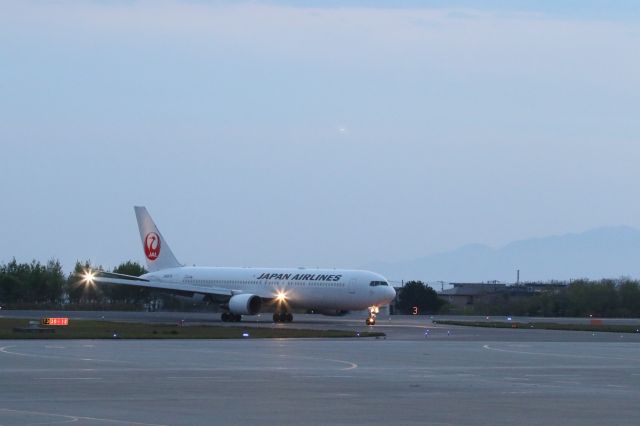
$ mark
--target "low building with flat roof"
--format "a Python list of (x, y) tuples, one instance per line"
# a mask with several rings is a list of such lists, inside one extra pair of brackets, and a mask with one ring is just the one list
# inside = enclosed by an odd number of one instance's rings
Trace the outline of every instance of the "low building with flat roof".
[(484, 303), (490, 303), (500, 297), (508, 297), (529, 296), (545, 292), (557, 292), (569, 285), (566, 283), (525, 283), (508, 285), (497, 281), (486, 283), (451, 283), (452, 288), (439, 292), (438, 295), (449, 303), (454, 307), (462, 308), (473, 305), (479, 302)]
[(455, 307), (463, 308), (474, 304), (480, 301), (487, 302), (491, 301), (497, 294), (507, 293), (507, 284), (494, 282), (492, 283), (451, 283), (452, 288), (438, 292), (439, 296)]

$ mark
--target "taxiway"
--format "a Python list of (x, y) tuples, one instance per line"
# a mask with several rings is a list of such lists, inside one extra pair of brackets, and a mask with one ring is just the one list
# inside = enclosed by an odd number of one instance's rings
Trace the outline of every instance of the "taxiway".
[[(625, 334), (449, 327), (434, 326), (427, 318), (395, 317), (379, 322), (387, 339), (187, 340), (95, 340), (91, 341), (25, 340), (0, 341), (0, 425), (77, 423), (90, 425), (125, 424), (160, 425), (229, 424), (328, 425), (412, 424), (419, 425), (564, 425), (637, 424), (640, 419), (640, 335)], [(359, 318), (328, 318), (312, 316), (284, 326), (321, 327), (363, 327)], [(274, 327), (258, 318), (255, 323)], [(189, 316), (187, 320), (205, 319)]]

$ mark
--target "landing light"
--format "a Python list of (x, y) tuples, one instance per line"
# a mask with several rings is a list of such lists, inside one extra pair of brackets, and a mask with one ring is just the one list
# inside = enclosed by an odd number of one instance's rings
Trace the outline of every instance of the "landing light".
[(287, 296), (285, 292), (283, 291), (278, 291), (276, 294), (276, 301), (279, 302), (285, 302), (287, 298)]
[(94, 284), (95, 274), (92, 270), (88, 269), (87, 269), (82, 276), (82, 282), (85, 284)]

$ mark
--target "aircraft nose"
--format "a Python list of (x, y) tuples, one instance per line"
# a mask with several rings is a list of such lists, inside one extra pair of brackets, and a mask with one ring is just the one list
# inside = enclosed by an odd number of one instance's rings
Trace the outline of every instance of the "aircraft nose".
[(396, 292), (394, 288), (395, 287), (390, 286), (387, 288), (388, 298), (389, 296), (389, 301), (393, 300), (396, 296)]

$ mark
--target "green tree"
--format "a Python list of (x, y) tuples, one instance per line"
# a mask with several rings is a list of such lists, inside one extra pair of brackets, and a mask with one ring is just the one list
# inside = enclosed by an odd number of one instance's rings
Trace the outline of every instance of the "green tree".
[(570, 316), (584, 316), (588, 315), (601, 316), (610, 316), (614, 314), (618, 306), (618, 296), (614, 282), (610, 280), (605, 280), (594, 282), (587, 280), (578, 280), (570, 284), (567, 290), (568, 304), (568, 309), (567, 314)]
[(619, 303), (620, 309), (620, 314), (624, 316), (640, 316), (640, 287), (637, 282), (626, 280), (620, 284), (618, 288)]
[(45, 265), (35, 260), (30, 263), (19, 263), (14, 259), (7, 264), (3, 264), (0, 268), (0, 300), (6, 303), (55, 303), (59, 301), (62, 295), (63, 286), (65, 280), (61, 265), (58, 260), (52, 259)]
[[(3, 271), (0, 274), (0, 303), (13, 303), (17, 302), (20, 296), (20, 281), (14, 276)], [(7, 265), (3, 265), (2, 268), (5, 269)]]
[(66, 284), (66, 291), (69, 297), (70, 302), (75, 304), (86, 303), (99, 303), (103, 301), (103, 294), (100, 288), (95, 284), (84, 279), (84, 276), (87, 271), (94, 270), (100, 270), (102, 267), (94, 267), (89, 260), (82, 263), (79, 261), (76, 262), (73, 272), (69, 274)]
[[(148, 288), (125, 285), (116, 285), (105, 284), (101, 286), (105, 296), (113, 302), (119, 302), (137, 304), (145, 302), (151, 298), (151, 292)], [(146, 269), (137, 262), (129, 260), (118, 265), (113, 271), (115, 273), (133, 276), (139, 276), (147, 273)]]
[(5, 298), (4, 301), (7, 303), (18, 303), (28, 301), (29, 297), (27, 283), (30, 273), (29, 264), (19, 264), (14, 258), (7, 264), (2, 267), (2, 292)]
[(61, 301), (66, 281), (65, 276), (60, 263), (57, 259), (50, 259), (44, 269), (44, 287), (42, 297), (45, 301), (52, 303), (57, 303)]
[(431, 288), (427, 286), (421, 281), (409, 281), (402, 288), (399, 293), (397, 307), (400, 312), (407, 314), (413, 313), (413, 308), (417, 307), (419, 314), (426, 314), (435, 313), (446, 303), (439, 298), (438, 299), (437, 293)]

